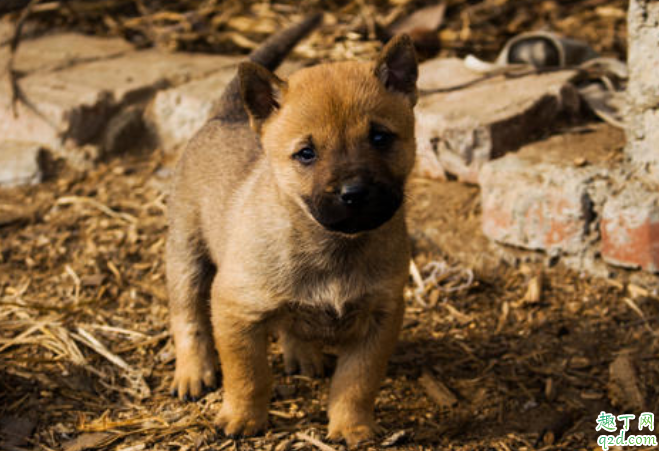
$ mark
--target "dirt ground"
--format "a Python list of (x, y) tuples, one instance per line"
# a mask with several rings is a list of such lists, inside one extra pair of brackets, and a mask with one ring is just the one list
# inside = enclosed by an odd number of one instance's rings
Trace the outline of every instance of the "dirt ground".
[[(6, 449), (213, 449), (315, 449), (299, 432), (324, 440), (328, 381), (283, 375), (281, 353), (272, 345), (276, 384), (267, 436), (234, 441), (224, 437), (211, 426), (221, 400), (221, 389), (194, 403), (183, 403), (168, 396), (175, 358), (168, 330), (162, 254), (165, 229), (164, 191), (170, 167), (158, 153), (114, 160), (85, 175), (65, 171), (56, 179), (37, 187), (0, 191), (0, 306), (0, 424)], [(377, 416), (386, 433), (363, 449), (381, 449), (388, 438), (392, 450), (508, 450), (595, 449), (595, 420), (599, 412), (657, 411), (658, 347), (656, 336), (659, 302), (651, 296), (640, 298), (618, 281), (590, 278), (561, 268), (532, 264), (511, 265), (493, 258), (485, 266), (461, 257), (481, 251), (488, 256), (491, 246), (479, 232), (479, 189), (454, 182), (436, 182), (414, 181), (410, 190), (414, 260), (423, 281), (421, 290), (411, 278), (405, 325), (377, 402)], [(623, 358), (628, 381), (621, 383), (611, 364), (620, 354)], [(431, 238), (445, 229), (452, 238), (453, 248)], [(475, 251), (462, 255), (454, 251), (471, 245)], [(433, 398), (438, 384), (450, 390)]]
[[(221, 389), (208, 394), (196, 403), (182, 403), (168, 395), (175, 362), (168, 326), (162, 255), (165, 235), (166, 187), (172, 163), (158, 151), (115, 158), (84, 174), (56, 166), (49, 181), (34, 187), (0, 190), (0, 449), (12, 451), (30, 449), (75, 451), (85, 449), (114, 450), (342, 450), (343, 445), (325, 440), (328, 380), (284, 375), (281, 353), (273, 343), (272, 361), (276, 383), (267, 435), (237, 440), (225, 438), (212, 424), (221, 402)], [(417, 277), (410, 277), (405, 324), (375, 408), (383, 434), (362, 449), (423, 450), (596, 450), (596, 418), (600, 411), (619, 413), (659, 412), (658, 298), (622, 278), (595, 279), (536, 258), (503, 254), (481, 234), (479, 189), (454, 182), (416, 180), (410, 188), (410, 225)], [(505, 39), (518, 31), (545, 25), (586, 38), (604, 52), (624, 57), (624, 1), (467, 1), (471, 14), (461, 13), (459, 2), (451, 1), (442, 35), (443, 54), (463, 54), (473, 51), (492, 57)], [(85, 22), (86, 31), (95, 31), (103, 16)], [(345, 12), (354, 6), (341, 1), (330, 8)], [(58, 13), (56, 25), (70, 26), (65, 13)], [(132, 36), (140, 31), (121, 29)]]

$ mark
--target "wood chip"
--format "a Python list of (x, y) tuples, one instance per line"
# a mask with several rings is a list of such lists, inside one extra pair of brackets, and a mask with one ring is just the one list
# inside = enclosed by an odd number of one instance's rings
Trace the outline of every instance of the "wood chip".
[(645, 408), (645, 395), (643, 391), (643, 387), (639, 382), (636, 370), (633, 361), (628, 353), (621, 353), (611, 364), (609, 368), (609, 378), (608, 389), (609, 397), (613, 405), (618, 406), (623, 409), (641, 413)]
[(381, 446), (384, 447), (390, 447), (400, 443), (407, 435), (407, 431), (405, 430), (400, 430), (395, 432), (382, 441)]
[(635, 284), (630, 284), (627, 286), (627, 290), (630, 295), (633, 299), (640, 298), (648, 298), (653, 297), (651, 293), (646, 289)]
[(585, 158), (581, 157), (576, 157), (573, 162), (576, 167), (583, 167), (587, 165), (588, 165), (588, 161)]
[(454, 394), (440, 381), (435, 378), (428, 370), (424, 370), (419, 380), (419, 382), (430, 397), (435, 403), (441, 407), (448, 408), (457, 405), (458, 400)]
[(534, 304), (540, 302), (542, 298), (543, 282), (543, 273), (539, 273), (530, 279), (527, 290), (522, 300), (523, 303), (530, 304)]
[(62, 446), (64, 451), (80, 451), (98, 448), (107, 444), (113, 439), (112, 434), (101, 432), (96, 432), (92, 433), (85, 433), (72, 440), (65, 442)]
[(330, 446), (315, 438), (302, 432), (298, 432), (296, 435), (297, 438), (306, 442), (316, 447), (322, 451), (337, 451), (335, 447)]

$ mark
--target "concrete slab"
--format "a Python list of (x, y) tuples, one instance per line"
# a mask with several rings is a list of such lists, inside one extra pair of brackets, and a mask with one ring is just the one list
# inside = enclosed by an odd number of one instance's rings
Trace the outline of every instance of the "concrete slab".
[(417, 140), (419, 153), (434, 154), (446, 171), (455, 175), (460, 179), (472, 183), (478, 183), (479, 171), (483, 164), (537, 138), (538, 134), (547, 129), (560, 117), (575, 112), (579, 105), (578, 93), (571, 83), (577, 73), (573, 71), (560, 71), (513, 78), (498, 77), (481, 82), (467, 88), (445, 93), (422, 96), (416, 109), (417, 123)]

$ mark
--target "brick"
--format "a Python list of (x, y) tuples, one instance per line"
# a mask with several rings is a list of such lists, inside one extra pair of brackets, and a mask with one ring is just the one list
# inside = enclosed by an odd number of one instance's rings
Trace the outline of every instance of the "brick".
[(146, 50), (122, 55), (112, 58), (78, 64), (55, 71), (37, 72), (20, 79), (21, 88), (34, 108), (18, 103), (18, 117), (13, 114), (10, 104), (10, 92), (7, 84), (0, 85), (0, 134), (4, 139), (36, 142), (52, 148), (58, 148), (67, 145), (80, 145), (103, 140), (104, 125), (125, 106), (147, 101), (159, 90), (209, 75), (230, 64), (235, 63), (235, 58), (220, 56), (187, 54), (183, 53), (170, 54), (155, 50)]
[(0, 141), (0, 186), (10, 187), (34, 184), (38, 183), (42, 180), (43, 174), (42, 166), (44, 162), (45, 152), (40, 145), (33, 143), (9, 141)]
[[(236, 73), (237, 62), (241, 60), (237, 58), (234, 64), (230, 64), (217, 72), (201, 79), (195, 80), (188, 83), (158, 92), (147, 108), (146, 113), (147, 126), (158, 140), (161, 147), (166, 150), (173, 150), (178, 146), (187, 142), (212, 116), (216, 109), (223, 90)], [(285, 62), (277, 72), (280, 76), (284, 77), (303, 66), (299, 63), (290, 62)]]
[[(485, 235), (498, 242), (528, 249), (577, 254), (584, 252), (594, 239), (591, 235), (594, 218), (593, 209), (596, 195), (591, 192), (594, 187), (593, 180), (610, 178), (611, 171), (605, 160), (610, 151), (614, 151), (623, 139), (622, 133), (607, 125), (601, 124), (596, 127), (593, 133), (585, 134), (575, 133), (555, 136), (545, 140), (522, 147), (519, 151), (484, 165), (480, 175), (482, 204), (482, 225)], [(575, 159), (585, 159), (589, 163), (583, 167), (575, 165)], [(600, 146), (591, 143), (610, 143)]]
[(601, 250), (603, 259), (612, 265), (631, 268), (641, 268), (648, 271), (659, 272), (659, 186), (652, 183), (644, 183), (640, 181), (625, 182), (621, 191), (610, 196), (604, 206), (600, 228), (602, 237)]
[[(417, 124), (417, 143), (419, 154), (433, 155), (446, 171), (467, 182), (478, 183), (480, 169), (486, 162), (499, 157), (537, 138), (539, 133), (548, 129), (560, 116), (574, 113), (579, 105), (578, 93), (571, 83), (577, 73), (565, 70), (551, 73), (537, 74), (516, 78), (497, 77), (476, 83), (468, 87), (454, 91), (421, 96), (416, 110)], [(467, 79), (463, 72), (458, 78), (462, 80)]]

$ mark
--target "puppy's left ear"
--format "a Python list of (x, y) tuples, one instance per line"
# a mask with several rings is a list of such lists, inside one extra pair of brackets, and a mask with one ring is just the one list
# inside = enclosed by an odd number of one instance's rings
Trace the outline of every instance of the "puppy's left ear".
[(413, 105), (417, 103), (417, 91), (416, 84), (418, 76), (418, 65), (413, 43), (409, 36), (405, 34), (401, 34), (394, 37), (387, 43), (376, 59), (375, 64), (375, 74), (388, 90), (401, 93), (407, 95)]
[(286, 83), (264, 67), (258, 64), (250, 62), (240, 63), (238, 70), (238, 74), (240, 82), (240, 92), (246, 110), (250, 118), (250, 123), (255, 132), (260, 133), (262, 125), (269, 116), (280, 107), (281, 100), (286, 87)]

